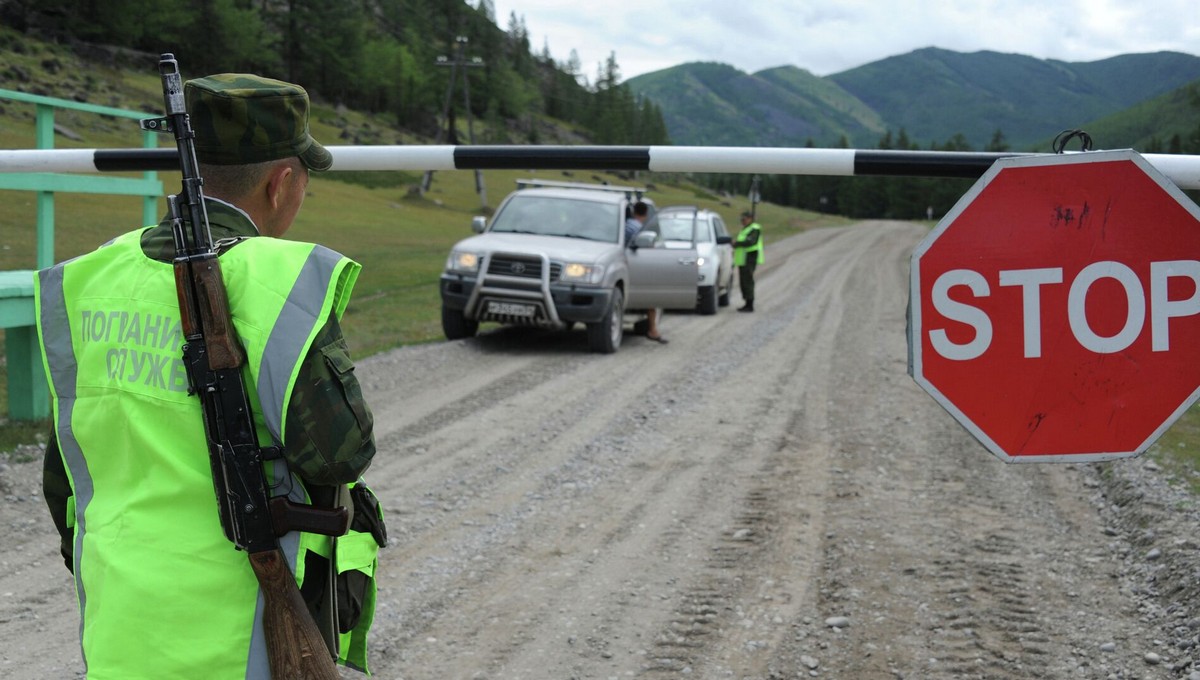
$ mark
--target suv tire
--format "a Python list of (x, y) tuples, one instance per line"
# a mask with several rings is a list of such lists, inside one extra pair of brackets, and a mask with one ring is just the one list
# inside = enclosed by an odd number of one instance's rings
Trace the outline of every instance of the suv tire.
[(624, 311), (624, 298), (622, 289), (618, 287), (613, 290), (609, 307), (605, 314), (600, 321), (587, 324), (589, 350), (596, 353), (609, 354), (616, 352), (620, 345), (623, 335)]
[(477, 321), (468, 320), (465, 316), (463, 310), (452, 309), (442, 306), (442, 325), (444, 334), (448, 340), (455, 340), (473, 337), (476, 335), (479, 325)]

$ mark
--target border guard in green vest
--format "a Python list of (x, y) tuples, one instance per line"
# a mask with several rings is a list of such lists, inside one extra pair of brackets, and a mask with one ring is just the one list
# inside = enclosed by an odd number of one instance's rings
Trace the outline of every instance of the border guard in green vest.
[(753, 213), (747, 211), (741, 214), (742, 229), (738, 234), (733, 244), (734, 248), (734, 264), (739, 270), (739, 286), (744, 303), (742, 307), (738, 308), (739, 312), (754, 312), (755, 286), (754, 278), (756, 267), (764, 261), (764, 240), (762, 236), (762, 228), (754, 219)]
[[(191, 395), (181, 356), (180, 316), (172, 265), (176, 247), (167, 222), (123, 234), (90, 253), (37, 273), (37, 324), (53, 399), (53, 428), (45, 455), (44, 495), (62, 540), (61, 551), (76, 583), (83, 657), (90, 680), (270, 678), (262, 624), (263, 600), (249, 562), (224, 536), (217, 509), (199, 399)], [(278, 539), (307, 605), (317, 614), (336, 582), (338, 618), (330, 635), (340, 663), (366, 671), (366, 635), (374, 613), (376, 553), (386, 538), (380, 506), (360, 478), (375, 454), (372, 413), (364, 402), (340, 324), (361, 265), (321, 245), (282, 240), (304, 201), (310, 172), (329, 169), (332, 155), (309, 135), (307, 93), (299, 86), (247, 74), (224, 74), (188, 81), (184, 88), (213, 240), (217, 243), (235, 330), (246, 352), (245, 378), (262, 446), (281, 446), (282, 457), (262, 463), (273, 493), (297, 502), (331, 506), (340, 498), (354, 510), (350, 533), (337, 538), (293, 531)]]

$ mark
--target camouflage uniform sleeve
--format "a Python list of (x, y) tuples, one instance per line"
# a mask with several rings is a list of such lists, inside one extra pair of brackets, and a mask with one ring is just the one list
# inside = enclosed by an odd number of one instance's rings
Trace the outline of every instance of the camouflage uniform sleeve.
[(55, 431), (51, 428), (45, 452), (43, 472), (43, 495), (60, 538), (60, 552), (69, 571), (73, 571), (73, 531), (68, 516), (68, 503), (73, 494), (57, 442)]
[(335, 317), (331, 316), (319, 333), (303, 362), (290, 401), (284, 435), (285, 456), (292, 471), (309, 484), (332, 485), (354, 482), (368, 467), (375, 453), (372, 415), (363, 397), (341, 328)]

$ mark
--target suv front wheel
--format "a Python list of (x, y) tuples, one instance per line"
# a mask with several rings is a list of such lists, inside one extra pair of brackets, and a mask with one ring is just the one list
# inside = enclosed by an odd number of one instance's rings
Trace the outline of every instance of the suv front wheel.
[(623, 335), (624, 311), (624, 300), (623, 291), (618, 287), (613, 290), (609, 307), (602, 319), (596, 322), (587, 324), (589, 349), (594, 352), (608, 354), (616, 352), (621, 343)]
[(442, 306), (442, 325), (444, 334), (448, 340), (456, 340), (475, 336), (478, 329), (478, 322), (466, 319), (463, 310), (452, 309)]

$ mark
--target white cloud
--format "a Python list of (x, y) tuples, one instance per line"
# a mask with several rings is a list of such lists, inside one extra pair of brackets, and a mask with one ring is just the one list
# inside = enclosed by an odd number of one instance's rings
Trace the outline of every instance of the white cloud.
[(1051, 0), (810, 0), (744, 1), (716, 0), (611, 0), (570, 4), (557, 0), (495, 0), (497, 22), (505, 28), (511, 11), (524, 17), (535, 50), (547, 42), (554, 57), (564, 62), (573, 48), (580, 54), (586, 76), (593, 79), (598, 65), (614, 52), (625, 78), (691, 61), (719, 61), (749, 72), (788, 63), (824, 76), (891, 56), (930, 46), (965, 52), (989, 50), (1071, 61), (1092, 61), (1122, 54), (1169, 50), (1194, 53), (1200, 42), (1200, 13), (1192, 0), (1074, 0), (1058, 2)]

